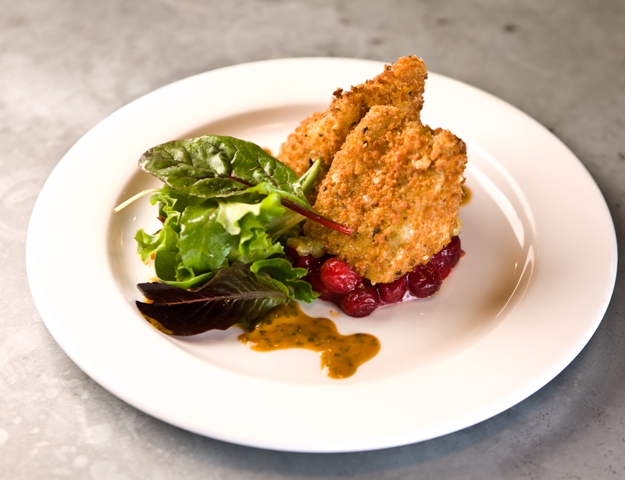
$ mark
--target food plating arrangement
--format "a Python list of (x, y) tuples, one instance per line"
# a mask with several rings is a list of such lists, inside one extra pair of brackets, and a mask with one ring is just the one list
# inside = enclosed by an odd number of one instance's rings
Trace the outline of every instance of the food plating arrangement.
[[(238, 338), (252, 349), (308, 348), (320, 352), (323, 371), (332, 378), (346, 378), (380, 349), (379, 340), (365, 333), (342, 337), (329, 319), (310, 319), (293, 302), (311, 303), (317, 299), (334, 303), (345, 315), (364, 318), (381, 306), (433, 296), (461, 257), (459, 208), (465, 194), (463, 174), (467, 160), (465, 143), (449, 131), (420, 123), (427, 70), (419, 57), (402, 57), (376, 77), (346, 91), (338, 89), (328, 110), (310, 115), (286, 140), (276, 158), (256, 144), (228, 136), (210, 135), (168, 142), (151, 148), (139, 159), (139, 167), (162, 181), (164, 187), (141, 192), (119, 206), (116, 211), (149, 194), (163, 228), (151, 234), (140, 229), (135, 236), (142, 261), (153, 264), (157, 281), (137, 285), (145, 299), (135, 304), (151, 324), (167, 335), (186, 336), (238, 326), (246, 332)], [(336, 366), (337, 358), (350, 368)]]

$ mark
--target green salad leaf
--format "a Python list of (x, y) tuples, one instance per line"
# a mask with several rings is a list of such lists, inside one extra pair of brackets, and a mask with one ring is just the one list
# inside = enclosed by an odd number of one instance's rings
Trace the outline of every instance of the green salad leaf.
[(297, 299), (309, 303), (319, 296), (318, 292), (313, 292), (311, 284), (301, 278), (309, 272), (305, 269), (301, 268), (294, 268), (289, 261), (284, 258), (276, 257), (257, 261), (250, 265), (250, 270), (255, 273), (261, 274), (265, 274), (272, 278), (277, 287), (281, 289), (283, 284), (287, 289), (286, 292), (290, 299)]
[(256, 144), (228, 136), (206, 135), (197, 138), (171, 141), (154, 147), (145, 152), (139, 160), (140, 168), (158, 178), (172, 188), (192, 196), (206, 199), (218, 197), (222, 198), (243, 193), (256, 193), (264, 195), (277, 194), (285, 206), (308, 218), (349, 235), (353, 231), (347, 226), (339, 224), (316, 213), (308, 202), (298, 178), (293, 170), (266, 152)]
[(235, 262), (247, 264), (285, 253), (283, 246), (271, 234), (287, 211), (276, 194), (256, 198), (246, 194), (219, 199), (204, 199), (183, 194), (166, 186), (149, 198), (152, 204), (159, 204), (159, 216), (163, 221), (162, 229), (151, 235), (139, 228), (135, 236), (138, 246), (138, 252), (144, 262), (153, 259), (157, 278), (164, 283), (182, 288), (194, 288), (208, 281), (216, 271)]
[(144, 153), (139, 162), (140, 167), (174, 188), (194, 196), (203, 198), (222, 197), (240, 193), (253, 186), (258, 188), (261, 184), (264, 192), (276, 191), (293, 202), (300, 203), (302, 207), (308, 208), (297, 177), (293, 171), (253, 143), (226, 136), (206, 135), (197, 138), (173, 141), (156, 146)]
[(230, 137), (209, 135), (193, 139), (169, 142), (150, 149), (139, 160), (140, 167), (163, 181), (163, 187), (140, 193), (118, 207), (116, 211), (144, 195), (151, 194), (150, 202), (158, 207), (158, 216), (162, 223), (161, 229), (151, 234), (140, 228), (135, 235), (138, 252), (144, 262), (153, 261), (158, 282), (138, 284), (138, 288), (150, 302), (137, 302), (138, 309), (158, 328), (173, 335), (190, 335), (212, 329), (224, 329), (236, 323), (248, 328), (276, 305), (295, 300), (311, 302), (320, 295), (303, 279), (309, 271), (294, 267), (283, 252), (286, 239), (299, 233), (299, 224), (307, 217), (344, 231), (349, 229), (316, 215), (305, 196), (319, 173), (318, 161), (299, 179), (291, 169), (256, 145)]

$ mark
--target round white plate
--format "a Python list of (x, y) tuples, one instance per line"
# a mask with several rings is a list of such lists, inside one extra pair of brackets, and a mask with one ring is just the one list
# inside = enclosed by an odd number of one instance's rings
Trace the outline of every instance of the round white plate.
[(300, 349), (258, 354), (237, 341), (237, 328), (186, 339), (167, 337), (150, 326), (135, 309), (136, 284), (150, 279), (151, 273), (136, 257), (133, 236), (137, 228), (157, 229), (156, 212), (145, 198), (116, 215), (112, 208), (130, 196), (157, 183), (137, 169), (137, 160), (146, 149), (166, 141), (207, 133), (226, 134), (250, 140), (277, 152), (280, 144), (304, 117), (329, 105), (332, 91), (365, 81), (383, 71), (380, 62), (342, 59), (307, 58), (279, 60), (240, 65), (201, 74), (166, 86), (135, 101), (108, 117), (81, 139), (59, 163), (42, 190), (32, 215), (27, 242), (27, 273), (35, 302), (49, 330), (66, 353), (92, 378), (115, 395), (144, 412), (190, 431), (238, 444), (288, 451), (334, 452), (376, 449), (425, 440), (467, 427), (499, 413), (531, 395), (564, 369), (586, 344), (603, 317), (614, 286), (617, 260), (614, 228), (603, 197), (584, 167), (556, 137), (517, 109), (483, 91), (432, 73), (426, 87), (424, 122), (449, 129), (466, 141), (470, 152), (466, 178), (474, 198), (461, 210), (464, 256), (434, 298), (381, 309), (368, 318), (355, 319), (336, 314), (332, 306), (321, 301), (306, 309), (311, 315), (331, 317), (342, 333), (367, 332), (379, 336), (382, 351), (348, 380), (331, 380), (321, 374), (317, 353)]

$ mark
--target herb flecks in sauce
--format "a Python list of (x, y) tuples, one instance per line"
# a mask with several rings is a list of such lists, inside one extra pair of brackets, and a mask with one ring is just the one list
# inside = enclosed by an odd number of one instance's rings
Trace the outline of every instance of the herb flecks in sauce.
[(241, 334), (238, 338), (243, 343), (250, 348), (257, 351), (269, 351), (292, 348), (302, 348), (315, 351), (320, 354), (321, 368), (328, 377), (338, 379), (350, 377), (355, 373), (359, 366), (374, 357), (380, 351), (380, 342), (375, 336), (364, 333), (360, 333), (349, 335), (341, 335), (333, 321), (325, 318), (314, 318), (307, 315), (302, 311), (297, 303), (283, 304), (268, 313), (257, 325), (252, 331)]

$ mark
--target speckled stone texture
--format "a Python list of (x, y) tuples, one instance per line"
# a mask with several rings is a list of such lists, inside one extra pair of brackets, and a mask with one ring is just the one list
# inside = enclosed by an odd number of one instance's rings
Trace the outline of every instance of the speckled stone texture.
[(621, 244), (625, 233), (625, 3), (620, 0), (521, 0), (390, 1), (290, 0), (165, 0), (144, 2), (68, 0), (20, 1), (0, 0), (0, 397), (0, 478), (39, 480), (58, 478), (105, 480), (154, 479), (298, 479), (339, 477), (357, 479), (625, 479), (625, 297), (621, 267), (613, 300), (598, 331), (575, 361), (551, 383), (512, 409), (471, 428), (427, 442), (374, 452), (327, 455), (278, 453), (227, 444), (177, 429), (139, 412), (98, 386), (70, 361), (49, 334), (32, 302), (26, 277), (24, 254), (28, 219), (39, 190), (63, 154), (95, 124), (126, 103), (158, 87), (193, 74), (228, 65), (262, 59), (298, 56), (342, 56), (392, 61), (401, 55), (416, 54), (425, 59), (429, 69), (482, 88), (523, 110), (553, 131), (584, 163), (605, 195)]

